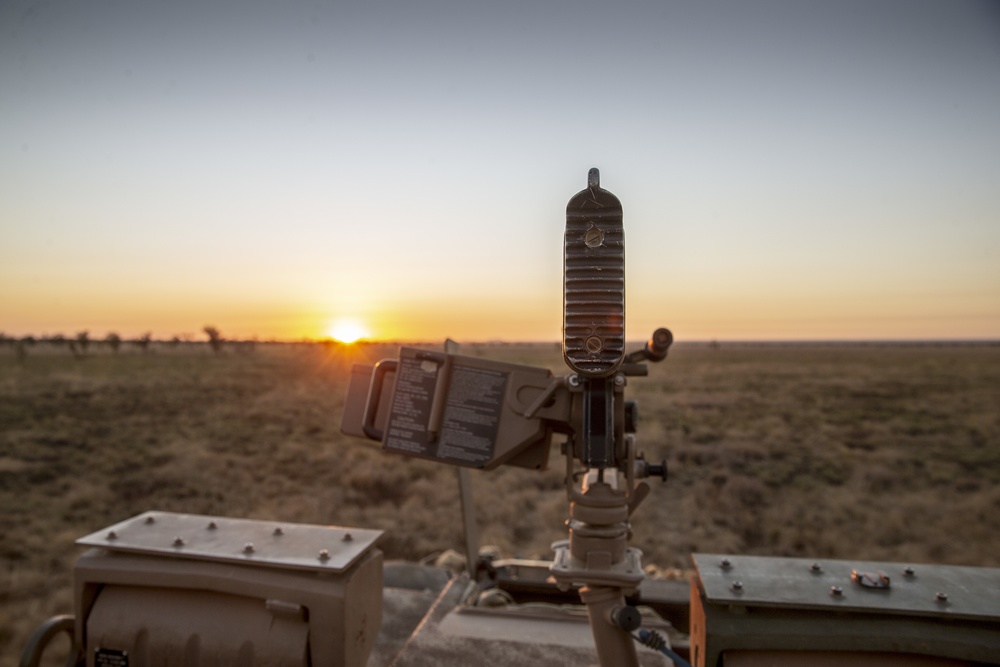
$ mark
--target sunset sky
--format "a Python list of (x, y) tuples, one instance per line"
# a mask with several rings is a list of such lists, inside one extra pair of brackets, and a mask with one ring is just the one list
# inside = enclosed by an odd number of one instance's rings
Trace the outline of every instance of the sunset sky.
[(628, 337), (642, 340), (657, 326), (670, 326), (678, 340), (840, 339), (1000, 339), (1000, 2), (953, 0), (502, 2), (391, 0), (288, 2), (242, 0), (35, 2), (0, 1), (0, 332), (11, 335), (64, 333), (194, 335), (210, 323), (226, 336), (292, 339), (326, 337), (337, 322), (353, 319), (374, 339), (555, 340), (561, 337), (562, 239), (566, 204), (595, 165), (625, 209)]

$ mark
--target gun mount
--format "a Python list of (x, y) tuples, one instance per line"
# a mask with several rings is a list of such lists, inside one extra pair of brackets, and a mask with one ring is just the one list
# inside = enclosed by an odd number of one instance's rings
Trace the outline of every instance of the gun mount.
[(532, 468), (546, 467), (554, 432), (565, 435), (566, 490), (569, 501), (568, 540), (556, 542), (551, 574), (563, 591), (577, 585), (588, 612), (601, 665), (638, 665), (635, 644), (630, 633), (638, 627), (639, 611), (625, 602), (625, 595), (634, 593), (643, 578), (640, 550), (628, 546), (629, 518), (649, 492), (649, 485), (637, 480), (654, 475), (666, 480), (666, 462), (650, 466), (636, 450), (634, 431), (636, 406), (623, 398), (628, 376), (646, 375), (645, 361), (663, 361), (674, 338), (667, 328), (656, 330), (643, 349), (625, 356), (625, 268), (623, 216), (619, 198), (601, 187), (598, 169), (589, 170), (587, 188), (573, 196), (567, 205), (564, 243), (563, 356), (572, 373), (558, 378), (546, 369), (514, 365), (458, 355), (401, 348), (398, 359), (354, 369), (342, 426), (343, 432), (380, 441), (387, 452), (416, 456), (454, 465), (489, 470), (503, 464)]

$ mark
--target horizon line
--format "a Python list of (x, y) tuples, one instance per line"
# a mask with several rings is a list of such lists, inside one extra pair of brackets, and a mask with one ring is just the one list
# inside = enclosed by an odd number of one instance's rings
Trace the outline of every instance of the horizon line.
[[(727, 345), (749, 346), (758, 345), (925, 345), (1000, 345), (1000, 337), (947, 337), (907, 338), (873, 337), (869, 338), (718, 338), (674, 339), (672, 345), (716, 346)], [(395, 345), (416, 346), (443, 345), (446, 340), (454, 340), (447, 336), (437, 339), (372, 338), (346, 342), (331, 337), (265, 338), (252, 336), (247, 338), (234, 337), (221, 339), (222, 343), (280, 345), (306, 344), (351, 346), (358, 345)], [(0, 332), (0, 344), (9, 344), (21, 341), (48, 344), (61, 344), (80, 340), (77, 336), (54, 334), (11, 336)], [(458, 344), (475, 346), (494, 345), (562, 345), (562, 341), (557, 339), (497, 339), (457, 340)], [(145, 339), (149, 344), (172, 345), (209, 345), (209, 340), (177, 337), (157, 338), (151, 336)], [(132, 343), (144, 340), (146, 336), (119, 337), (120, 343)], [(87, 338), (88, 344), (103, 345), (108, 343), (107, 337)], [(625, 342), (630, 346), (643, 346), (647, 340), (635, 339)]]

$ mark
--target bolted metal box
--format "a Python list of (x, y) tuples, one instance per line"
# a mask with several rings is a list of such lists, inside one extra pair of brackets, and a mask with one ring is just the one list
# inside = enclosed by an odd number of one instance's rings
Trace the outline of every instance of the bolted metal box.
[(374, 645), (382, 617), (382, 555), (375, 545), (382, 531), (223, 518), (158, 512), (148, 512), (77, 540), (78, 544), (92, 547), (78, 559), (74, 571), (77, 646), (83, 647), (87, 666), (219, 665), (365, 665)]
[(819, 560), (714, 554), (692, 554), (697, 573), (691, 588), (691, 663), (696, 667), (714, 667), (718, 665), (884, 665), (955, 666), (970, 664), (1000, 664), (1000, 569), (935, 564), (912, 565), (867, 561)]

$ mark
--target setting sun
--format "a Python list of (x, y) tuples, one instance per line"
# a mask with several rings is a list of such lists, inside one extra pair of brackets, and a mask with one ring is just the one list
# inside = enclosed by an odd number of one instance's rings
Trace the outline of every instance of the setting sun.
[(352, 343), (369, 336), (368, 332), (362, 324), (355, 320), (344, 319), (333, 322), (328, 331), (328, 335), (332, 338), (343, 343)]

